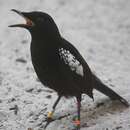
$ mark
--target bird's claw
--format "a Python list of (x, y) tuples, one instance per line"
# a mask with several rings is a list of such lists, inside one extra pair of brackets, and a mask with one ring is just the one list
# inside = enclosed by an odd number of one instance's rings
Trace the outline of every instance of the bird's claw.
[(50, 123), (54, 120), (52, 117), (53, 116), (53, 112), (48, 112), (46, 120), (46, 125), (45, 123), (44, 130), (45, 130)]
[(48, 118), (52, 118), (53, 114), (53, 112), (48, 112), (47, 117)]
[(54, 120), (51, 118), (47, 118), (47, 120), (45, 121), (47, 121), (44, 127), (44, 130), (48, 127), (47, 126)]
[(80, 121), (79, 120), (75, 120), (74, 122), (76, 129), (76, 130), (80, 130)]
[(76, 130), (80, 130), (80, 119), (79, 121), (77, 117), (78, 116), (74, 117), (73, 122), (76, 128)]

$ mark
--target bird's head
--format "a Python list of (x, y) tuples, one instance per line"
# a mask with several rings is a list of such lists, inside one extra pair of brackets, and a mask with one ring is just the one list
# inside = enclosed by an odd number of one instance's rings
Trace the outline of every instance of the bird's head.
[(58, 29), (54, 21), (51, 16), (46, 13), (40, 12), (23, 12), (13, 9), (11, 10), (15, 12), (24, 18), (26, 22), (25, 24), (18, 24), (8, 26), (10, 27), (20, 27), (24, 28), (28, 30), (32, 33), (34, 32), (35, 33), (45, 33), (50, 35), (51, 33), (55, 34), (54, 33), (56, 34), (59, 33)]

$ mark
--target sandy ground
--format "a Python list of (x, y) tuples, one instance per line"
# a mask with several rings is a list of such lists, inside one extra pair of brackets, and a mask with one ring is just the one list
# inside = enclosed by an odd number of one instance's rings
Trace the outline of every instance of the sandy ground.
[[(72, 0), (68, 1), (62, 0), (27, 0), (0, 0), (0, 73), (0, 130), (26, 130), (30, 127), (34, 130), (42, 130), (42, 126), (44, 125), (45, 114), (51, 109), (53, 103), (57, 97), (55, 92), (44, 87), (38, 80), (31, 63), (29, 50), (31, 38), (29, 33), (25, 30), (8, 28), (8, 25), (22, 21), (24, 20), (9, 10), (13, 8), (26, 11), (32, 11), (37, 10), (44, 11), (52, 15), (59, 27), (60, 31), (65, 38), (73, 43), (79, 50), (95, 73), (107, 84), (130, 102), (130, 29), (130, 0), (82, 0), (82, 2), (78, 0)], [(95, 100), (93, 103), (87, 96), (83, 95), (82, 107), (81, 114), (82, 126), (81, 130), (130, 130), (130, 108), (126, 108), (117, 102), (111, 102), (108, 98), (94, 90)], [(72, 115), (62, 119), (54, 121), (47, 129), (50, 130), (72, 130), (73, 126), (72, 119), (76, 111), (76, 103), (75, 99), (66, 100), (64, 97), (57, 107), (55, 115), (57, 117), (69, 113)]]

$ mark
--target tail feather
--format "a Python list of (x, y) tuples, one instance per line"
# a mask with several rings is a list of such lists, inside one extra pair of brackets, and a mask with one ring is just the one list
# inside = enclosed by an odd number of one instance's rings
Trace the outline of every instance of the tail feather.
[(102, 93), (107, 96), (111, 99), (114, 100), (118, 100), (126, 106), (128, 107), (129, 105), (129, 103), (122, 97), (115, 92), (110, 88), (108, 87), (104, 84), (103, 84), (101, 80), (93, 74), (93, 78), (94, 78), (93, 82), (94, 84), (94, 88)]

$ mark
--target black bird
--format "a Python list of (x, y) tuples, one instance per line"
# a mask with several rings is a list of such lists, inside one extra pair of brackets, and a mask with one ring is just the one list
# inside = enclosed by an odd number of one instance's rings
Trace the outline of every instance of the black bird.
[(52, 118), (52, 115), (56, 107), (62, 96), (69, 97), (73, 97), (73, 96), (77, 98), (77, 115), (78, 113), (76, 124), (77, 122), (77, 129), (79, 130), (80, 128), (80, 114), (81, 100), (81, 96), (83, 93), (88, 95), (89, 97), (93, 99), (93, 89), (95, 89), (99, 91), (107, 96), (111, 99), (114, 100), (118, 100), (126, 106), (129, 106), (128, 102), (111, 89), (106, 86), (90, 69), (88, 65), (77, 49), (69, 42), (62, 37), (55, 22), (54, 21), (51, 16), (46, 13), (40, 12), (22, 12), (14, 9), (11, 11), (13, 11), (20, 15), (26, 20), (26, 24), (19, 24), (9, 26), (11, 27), (21, 27), (26, 29), (30, 32), (32, 37), (31, 46), (31, 53), (32, 63), (39, 79), (44, 85), (56, 91), (58, 95), (58, 97), (56, 101), (53, 106), (53, 111), (48, 114), (48, 118), (47, 123), (45, 127), (48, 125)]

